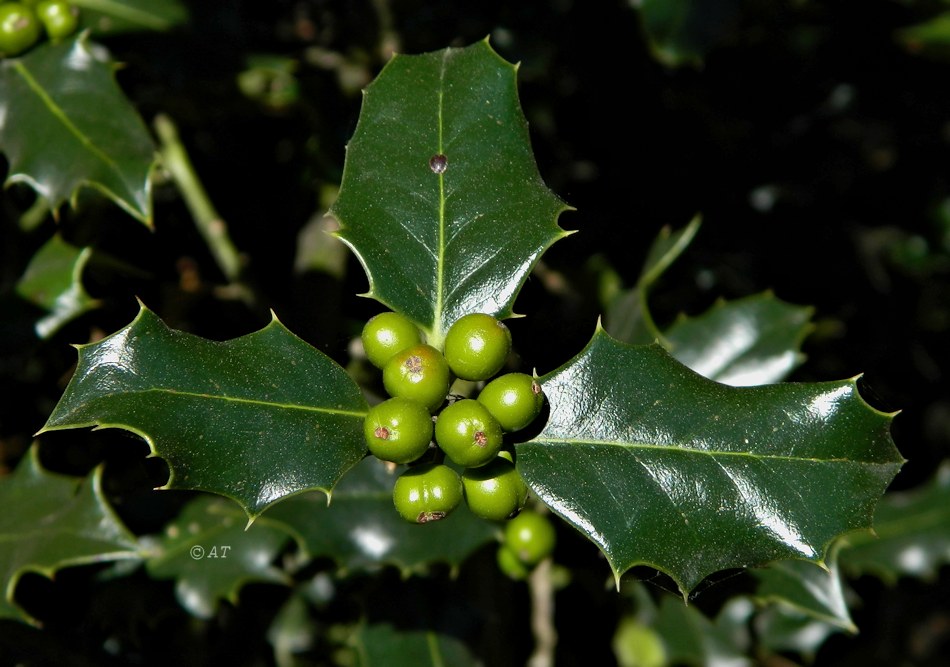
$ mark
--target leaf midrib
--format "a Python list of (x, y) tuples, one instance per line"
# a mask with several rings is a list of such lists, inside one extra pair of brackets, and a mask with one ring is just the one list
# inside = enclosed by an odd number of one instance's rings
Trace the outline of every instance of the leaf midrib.
[(91, 139), (76, 126), (69, 118), (65, 112), (42, 87), (27, 68), (23, 65), (22, 61), (15, 61), (14, 66), (27, 85), (40, 99), (54, 117), (93, 155), (101, 161), (112, 171), (118, 173), (117, 164), (107, 155), (95, 146)]
[(238, 397), (177, 390), (165, 388), (150, 388), (136, 391), (122, 391), (123, 396), (136, 395), (152, 393), (162, 393), (199, 399), (216, 400), (292, 410), (298, 410), (364, 418), (369, 412), (365, 410), (349, 410), (319, 406), (312, 406)]
[[(437, 174), (439, 187), (438, 206), (438, 248), (436, 272), (436, 297), (433, 312), (432, 328), (429, 338), (430, 343), (436, 347), (441, 348), (444, 335), (442, 323), (442, 314), (444, 306), (446, 237), (445, 212), (445, 186), (444, 172)], [(448, 58), (451, 51), (447, 49), (442, 59), (439, 75), (439, 81), (437, 111), (437, 154), (444, 154), (444, 120), (443, 116), (444, 106), (443, 99)]]
[(572, 438), (561, 438), (539, 437), (533, 441), (535, 444), (578, 445), (620, 447), (626, 449), (640, 449), (661, 450), (679, 453), (692, 453), (714, 457), (726, 457), (747, 458), (755, 460), (775, 460), (820, 463), (846, 463), (875, 464), (880, 462), (870, 462), (846, 458), (829, 458), (801, 457), (773, 454), (757, 454), (753, 452), (746, 452), (719, 450), (697, 449), (684, 446), (670, 445), (662, 445), (650, 443), (636, 443), (607, 440), (591, 440)]

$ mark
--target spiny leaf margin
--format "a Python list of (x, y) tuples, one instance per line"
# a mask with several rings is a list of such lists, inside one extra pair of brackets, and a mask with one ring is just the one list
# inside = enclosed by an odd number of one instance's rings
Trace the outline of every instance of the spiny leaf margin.
[[(340, 192), (328, 213), (341, 224), (336, 236), (349, 246), (364, 267), (370, 286), (365, 295), (410, 318), (422, 327), (430, 344), (440, 348), (445, 332), (459, 317), (472, 312), (486, 312), (502, 319), (515, 316), (512, 305), (535, 263), (554, 242), (572, 233), (558, 227), (557, 217), (570, 207), (547, 188), (538, 171), (517, 93), (516, 66), (506, 61), (489, 46), (487, 38), (469, 46), (416, 55), (396, 54), (365, 90), (359, 122), (348, 146)], [(439, 155), (446, 157), (443, 169), (431, 167), (430, 160)]]
[[(670, 575), (685, 597), (708, 575), (724, 569), (749, 567), (787, 558), (823, 563), (832, 541), (841, 534), (870, 526), (875, 504), (904, 462), (888, 432), (894, 415), (877, 411), (860, 397), (855, 378), (835, 382), (733, 387), (711, 381), (683, 366), (659, 345), (628, 345), (610, 337), (599, 324), (586, 349), (559, 369), (539, 378), (550, 408), (547, 424), (536, 437), (517, 446), (517, 468), (539, 499), (598, 546), (605, 555), (619, 585), (621, 575), (636, 565), (650, 566)], [(765, 465), (771, 459), (777, 464), (774, 470)], [(731, 467), (719, 459), (735, 460)]]
[(145, 438), (153, 456), (163, 457), (170, 469), (169, 481), (160, 489), (200, 490), (229, 497), (243, 507), (250, 522), (279, 500), (305, 491), (318, 490), (330, 495), (337, 481), (367, 454), (361, 426), (369, 407), (359, 388), (340, 365), (290, 332), (273, 313), (270, 323), (258, 331), (226, 341), (214, 341), (170, 328), (140, 301), (140, 310), (132, 323), (98, 342), (76, 346), (80, 357), (74, 376), (39, 434), (57, 430), (91, 427), (124, 429)]

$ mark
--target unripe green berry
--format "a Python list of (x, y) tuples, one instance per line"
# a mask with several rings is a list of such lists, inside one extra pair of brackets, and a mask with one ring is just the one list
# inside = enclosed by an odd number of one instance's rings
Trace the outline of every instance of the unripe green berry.
[(500, 544), (496, 553), (496, 561), (500, 571), (513, 580), (520, 581), (526, 579), (530, 573), (530, 568), (525, 565), (512, 550), (505, 545)]
[(386, 390), (391, 396), (398, 396), (413, 399), (425, 405), (430, 411), (435, 411), (444, 401), (450, 385), (450, 371), (445, 359), (440, 352), (433, 347), (425, 344), (419, 344), (401, 351), (392, 356), (383, 368), (383, 383)]
[(55, 42), (63, 39), (73, 34), (77, 30), (79, 22), (79, 15), (78, 8), (64, 0), (45, 0), (36, 6), (36, 13), (50, 39)]
[(414, 400), (398, 397), (394, 397), (382, 402), (370, 409), (364, 422), (364, 434), (366, 443), (371, 453), (379, 459), (396, 463), (409, 463), (421, 457), (427, 450), (433, 434), (433, 424), (431, 415), (425, 406)]
[(477, 398), (499, 422), (505, 431), (512, 432), (520, 430), (528, 426), (540, 413), (543, 407), (544, 398), (541, 387), (535, 377), (522, 373), (508, 373), (494, 379), (483, 388)]
[(467, 505), (473, 514), (484, 519), (499, 521), (513, 518), (524, 508), (528, 495), (528, 488), (511, 461), (499, 455), (492, 462), (477, 468), (466, 468), (462, 473), (463, 488)]
[(435, 438), (438, 445), (453, 462), (462, 467), (478, 467), (495, 459), (503, 443), (503, 435), (501, 427), (484, 406), (473, 399), (462, 399), (444, 408), (438, 416), (435, 425)]
[(463, 497), (462, 484), (459, 475), (451, 468), (443, 464), (428, 463), (409, 468), (396, 479), (393, 492), (393, 502), (398, 513), (408, 521), (415, 523), (426, 523), (443, 519), (459, 505)]
[(522, 512), (505, 524), (504, 541), (505, 546), (512, 550), (521, 562), (530, 568), (534, 567), (553, 552), (556, 540), (555, 528), (547, 517), (536, 512)]
[(392, 356), (399, 352), (422, 343), (422, 334), (418, 327), (406, 317), (396, 312), (383, 312), (372, 317), (365, 325), (361, 334), (361, 339), (366, 356), (373, 365), (382, 369)]
[(0, 53), (4, 56), (16, 56), (33, 46), (38, 40), (42, 31), (41, 24), (33, 9), (20, 2), (7, 2), (0, 5)]
[(445, 339), (445, 356), (452, 371), (460, 378), (472, 381), (486, 380), (499, 372), (504, 365), (512, 343), (510, 330), (504, 323), (490, 315), (482, 313), (473, 313), (461, 317), (450, 327)]

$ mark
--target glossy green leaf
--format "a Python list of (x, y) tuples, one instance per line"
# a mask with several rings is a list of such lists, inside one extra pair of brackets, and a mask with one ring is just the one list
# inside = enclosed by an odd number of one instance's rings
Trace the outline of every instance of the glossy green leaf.
[(669, 347), (662, 333), (654, 322), (648, 303), (649, 292), (672, 263), (677, 259), (693, 240), (701, 224), (701, 218), (696, 215), (685, 228), (675, 231), (670, 227), (664, 227), (657, 236), (649, 250), (636, 285), (630, 289), (618, 291), (608, 296), (605, 310), (604, 327), (610, 335), (619, 340), (633, 344), (648, 344), (658, 341)]
[(442, 667), (450, 665), (454, 667), (474, 667), (481, 664), (463, 643), (449, 635), (429, 630), (405, 630), (394, 628), (391, 624), (379, 624), (363, 625), (354, 637), (356, 664), (360, 667)]
[(71, 0), (71, 3), (80, 9), (80, 28), (88, 28), (95, 34), (112, 34), (139, 31), (167, 31), (188, 21), (188, 12), (180, 0)]
[(15, 602), (15, 589), (23, 573), (34, 572), (50, 578), (61, 568), (94, 563), (140, 558), (140, 550), (136, 540), (114, 513), (102, 491), (102, 468), (83, 479), (51, 473), (43, 469), (38, 459), (38, 448), (34, 445), (10, 476), (0, 479), (0, 506), (7, 508), (0, 516), (0, 570), (5, 595), (0, 600), (0, 618), (13, 618), (28, 622), (35, 621)]
[(640, 11), (642, 28), (654, 57), (663, 64), (673, 67), (686, 66), (701, 66), (707, 53), (727, 36), (740, 10), (739, 0), (639, 0), (636, 4)]
[(281, 524), (270, 521), (268, 517), (260, 517), (251, 527), (246, 527), (246, 517), (233, 503), (213, 496), (200, 496), (189, 503), (178, 517), (166, 525), (164, 533), (151, 542), (146, 565), (149, 575), (157, 579), (174, 579), (176, 596), (180, 604), (197, 618), (210, 618), (215, 614), (222, 599), (237, 605), (241, 587), (248, 583), (261, 582), (288, 585), (292, 582), (287, 573), (275, 565), (275, 559), (293, 537)]
[(359, 389), (338, 364), (287, 330), (276, 318), (261, 330), (229, 341), (212, 341), (168, 328), (156, 315), (143, 306), (133, 323), (99, 342), (79, 346), (79, 365), (65, 392), (41, 432), (91, 426), (124, 428), (146, 438), (154, 454), (165, 458), (172, 474), (163, 488), (205, 490), (237, 500), (252, 520), (277, 500), (311, 489), (328, 493), (343, 474), (363, 457), (366, 451), (361, 427), (368, 407)]
[(714, 665), (728, 665), (732, 667), (750, 667), (755, 663), (746, 655), (750, 642), (747, 626), (755, 608), (747, 598), (733, 597), (713, 620), (709, 619), (694, 606), (684, 604), (682, 600), (667, 596), (661, 602), (655, 626), (663, 641), (670, 664), (703, 667)]
[(701, 218), (697, 216), (685, 227), (674, 232), (669, 226), (662, 229), (649, 250), (636, 285), (628, 289), (613, 288), (606, 296), (604, 327), (611, 336), (626, 343), (639, 344), (660, 343), (679, 361), (710, 379), (737, 386), (774, 383), (784, 379), (804, 360), (800, 345), (813, 328), (811, 320), (813, 308), (784, 303), (769, 292), (729, 302), (721, 300), (705, 313), (694, 317), (682, 316), (662, 332), (655, 322), (648, 304), (649, 293), (669, 267), (691, 243), (699, 229)]
[(68, 243), (56, 234), (40, 248), (31, 260), (16, 286), (17, 293), (26, 300), (46, 310), (48, 314), (36, 321), (35, 328), (38, 337), (47, 338), (69, 321), (98, 306), (99, 302), (88, 294), (82, 285), (82, 273), (92, 253), (92, 248), (78, 248)]
[(879, 505), (874, 518), (874, 532), (849, 535), (840, 557), (843, 569), (852, 574), (872, 574), (893, 585), (902, 576), (935, 579), (940, 567), (950, 563), (950, 462), (944, 462), (930, 482), (916, 489), (887, 494)]
[(102, 48), (90, 42), (82, 34), (58, 44), (46, 42), (19, 58), (6, 59), (0, 62), (0, 148), (10, 163), (8, 182), (26, 182), (56, 211), (66, 200), (75, 198), (81, 188), (94, 188), (107, 196), (133, 216), (151, 226), (152, 211), (150, 175), (155, 161), (154, 146), (144, 123), (115, 81), (116, 66)]
[(842, 632), (841, 626), (817, 619), (815, 616), (797, 610), (789, 606), (772, 605), (758, 612), (752, 621), (759, 646), (774, 652), (794, 652), (802, 656), (809, 662), (831, 635)]
[(843, 581), (839, 570), (837, 555), (839, 550), (837, 542), (826, 561), (825, 568), (803, 561), (788, 560), (778, 561), (764, 568), (753, 570), (752, 575), (759, 581), (754, 597), (767, 603), (780, 605), (812, 617), (854, 635), (858, 630), (850, 616)]
[(449, 326), (465, 313), (484, 312), (503, 318), (513, 315), (512, 306), (533, 265), (548, 247), (568, 234), (557, 226), (557, 217), (569, 208), (544, 185), (534, 160), (528, 130), (517, 96), (516, 67), (500, 58), (484, 40), (465, 48), (451, 48), (424, 55), (396, 55), (365, 91), (359, 122), (347, 150), (340, 193), (330, 212), (342, 224), (338, 235), (353, 250), (365, 268), (370, 283), (367, 295), (414, 320), (427, 331), (429, 343), (439, 347)]
[(498, 530), (495, 524), (475, 517), (463, 505), (441, 521), (420, 525), (409, 523), (399, 516), (393, 505), (392, 494), (395, 478), (406, 468), (402, 466), (392, 469), (374, 457), (369, 457), (349, 472), (335, 490), (329, 507), (321, 496), (306, 494), (291, 498), (273, 507), (267, 515), (271, 520), (283, 522), (292, 530), (300, 535), (310, 556), (331, 556), (346, 570), (370, 569), (383, 565), (393, 565), (405, 571), (424, 571), (431, 563), (442, 562), (455, 567), (482, 545), (496, 538)]
[(547, 423), (535, 438), (518, 446), (518, 469), (537, 497), (602, 549), (617, 579), (633, 565), (646, 564), (669, 574), (686, 594), (710, 573), (788, 558), (823, 562), (828, 544), (843, 532), (869, 526), (875, 504), (903, 463), (889, 432), (892, 416), (875, 411), (860, 398), (854, 380), (822, 383), (732, 387), (706, 379), (673, 360), (660, 346), (630, 346), (615, 340), (599, 328), (586, 348), (561, 368), (539, 379), (551, 409)]
[(811, 321), (813, 308), (785, 303), (769, 292), (733, 301), (721, 301), (698, 317), (681, 317), (664, 332), (671, 354), (679, 361), (707, 378), (735, 386), (750, 386), (774, 383), (784, 379), (805, 360), (801, 350), (802, 341), (815, 328)]

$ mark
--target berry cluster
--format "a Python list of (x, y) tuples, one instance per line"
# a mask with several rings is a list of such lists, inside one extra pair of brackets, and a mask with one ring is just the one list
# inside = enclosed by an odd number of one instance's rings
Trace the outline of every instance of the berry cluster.
[[(513, 343), (507, 325), (491, 315), (473, 312), (458, 319), (447, 332), (443, 352), (425, 343), (418, 327), (401, 314), (386, 311), (369, 320), (362, 331), (362, 342), (368, 360), (382, 371), (383, 386), (390, 397), (371, 408), (364, 422), (364, 436), (370, 452), (381, 460), (410, 465), (395, 482), (393, 502), (400, 515), (413, 523), (426, 523), (444, 518), (464, 500), (475, 515), (491, 520), (503, 520), (518, 516), (525, 505), (529, 491), (514, 466), (512, 453), (504, 448), (504, 434), (525, 429), (541, 412), (544, 399), (539, 382), (530, 375), (515, 372), (499, 375)], [(488, 381), (476, 397), (446, 401), (453, 378), (477, 382)], [(445, 462), (445, 458), (462, 470), (461, 474)]]
[(0, 56), (5, 57), (17, 56), (32, 47), (44, 36), (55, 42), (70, 36), (77, 30), (79, 22), (79, 8), (65, 0), (21, 0), (0, 3)]

